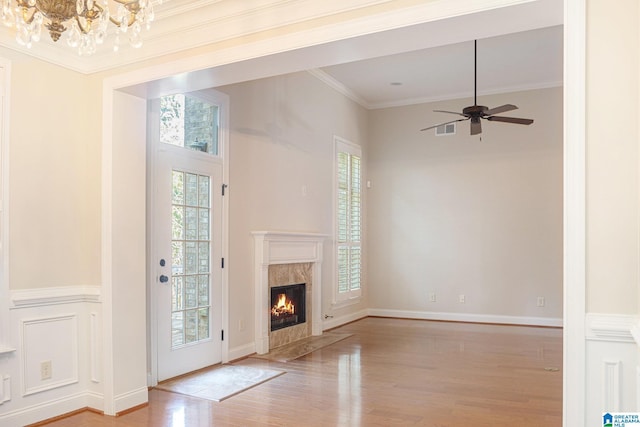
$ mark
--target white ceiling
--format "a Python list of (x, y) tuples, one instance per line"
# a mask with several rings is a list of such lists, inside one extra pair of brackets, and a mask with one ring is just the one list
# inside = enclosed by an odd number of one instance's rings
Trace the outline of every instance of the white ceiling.
[[(86, 74), (114, 69), (145, 60), (161, 61), (164, 70), (174, 70), (175, 78), (163, 78), (128, 87), (128, 92), (147, 97), (169, 90), (194, 90), (309, 69), (317, 76), (368, 108), (375, 108), (473, 96), (473, 39), (478, 39), (478, 94), (483, 94), (560, 85), (562, 81), (562, 36), (563, 8), (560, 0), (182, 0), (156, 0), (156, 20), (145, 35), (142, 49), (123, 48), (115, 55), (108, 46), (101, 46), (97, 54), (90, 57), (79, 57), (62, 39), (54, 44), (45, 33), (41, 41), (28, 50), (17, 45), (13, 30), (0, 26), (0, 45)], [(215, 45), (220, 46), (212, 56), (207, 49), (201, 51), (202, 67), (191, 62), (183, 68), (184, 61), (167, 56), (184, 50)], [(273, 33), (273, 38), (251, 42), (251, 36), (260, 33)], [(235, 40), (246, 40), (247, 44), (233, 45)], [(437, 15), (452, 17), (438, 20)]]
[[(474, 94), (474, 41), (459, 43), (321, 68), (319, 77), (332, 79), (334, 84), (346, 94), (367, 108), (379, 108), (469, 97)], [(560, 86), (563, 78), (563, 32), (562, 25), (477, 40), (477, 75), (478, 95)]]

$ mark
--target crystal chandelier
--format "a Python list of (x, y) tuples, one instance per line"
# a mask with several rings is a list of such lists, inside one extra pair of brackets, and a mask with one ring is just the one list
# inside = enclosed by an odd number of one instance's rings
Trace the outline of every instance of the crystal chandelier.
[[(136, 48), (142, 45), (141, 31), (143, 27), (149, 28), (154, 16), (152, 0), (15, 0), (16, 6), (13, 5), (14, 0), (1, 0), (2, 4), (1, 17), (4, 24), (11, 27), (15, 25), (17, 30), (16, 39), (19, 44), (30, 48), (33, 42), (39, 42), (43, 25), (49, 32), (51, 39), (56, 43), (65, 31), (68, 45), (77, 49), (80, 55), (89, 55), (95, 53), (97, 46), (105, 41), (110, 21), (115, 27), (114, 51), (118, 50), (123, 38), (127, 36), (131, 46)], [(109, 2), (114, 2), (114, 15), (110, 11)]]

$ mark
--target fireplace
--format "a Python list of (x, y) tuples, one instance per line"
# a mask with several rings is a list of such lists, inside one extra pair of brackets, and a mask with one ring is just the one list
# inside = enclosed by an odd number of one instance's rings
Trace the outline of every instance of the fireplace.
[(306, 298), (305, 283), (282, 286), (275, 286), (270, 288), (271, 298), (270, 310), (271, 314), (271, 325), (270, 330), (273, 331), (304, 323), (306, 320), (306, 311), (305, 302)]
[[(321, 273), (324, 235), (313, 233), (256, 231), (252, 233), (254, 238), (255, 284), (255, 349), (257, 354), (265, 354), (271, 349), (314, 335), (322, 335), (322, 280)], [(293, 284), (304, 284), (304, 309), (294, 303), (296, 316), (304, 315), (304, 322), (278, 329), (271, 329), (271, 310), (273, 305), (271, 288), (285, 287)], [(298, 316), (298, 322), (303, 321)]]

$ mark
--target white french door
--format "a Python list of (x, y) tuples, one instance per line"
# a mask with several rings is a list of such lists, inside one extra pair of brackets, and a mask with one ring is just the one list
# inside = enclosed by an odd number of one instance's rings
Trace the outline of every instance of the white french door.
[(159, 153), (156, 169), (156, 205), (154, 210), (155, 220), (157, 279), (156, 287), (158, 364), (158, 377), (159, 381), (221, 362), (222, 327), (221, 286), (222, 276), (221, 259), (222, 211), (221, 206), (222, 166), (213, 160), (193, 158), (199, 153), (180, 152), (180, 148), (167, 147)]
[(157, 382), (221, 362), (223, 337), (223, 264), (223, 159), (221, 155), (220, 123), (221, 107), (215, 98), (193, 94), (167, 96), (150, 103), (150, 122), (151, 148), (153, 155), (149, 177), (149, 246), (152, 325), (151, 345)]

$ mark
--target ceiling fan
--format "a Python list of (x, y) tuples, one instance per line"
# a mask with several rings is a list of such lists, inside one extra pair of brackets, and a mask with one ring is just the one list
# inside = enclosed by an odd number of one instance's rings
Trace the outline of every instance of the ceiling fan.
[(474, 105), (466, 107), (462, 110), (462, 113), (440, 110), (434, 110), (434, 112), (439, 112), (459, 115), (464, 118), (449, 121), (422, 129), (421, 131), (432, 129), (455, 122), (470, 120), (470, 135), (476, 135), (482, 133), (481, 119), (492, 121), (517, 124), (525, 125), (529, 125), (533, 123), (533, 119), (529, 119), (499, 116), (494, 115), (518, 109), (518, 107), (511, 104), (507, 104), (490, 109), (488, 107), (477, 105), (477, 40), (474, 40)]

